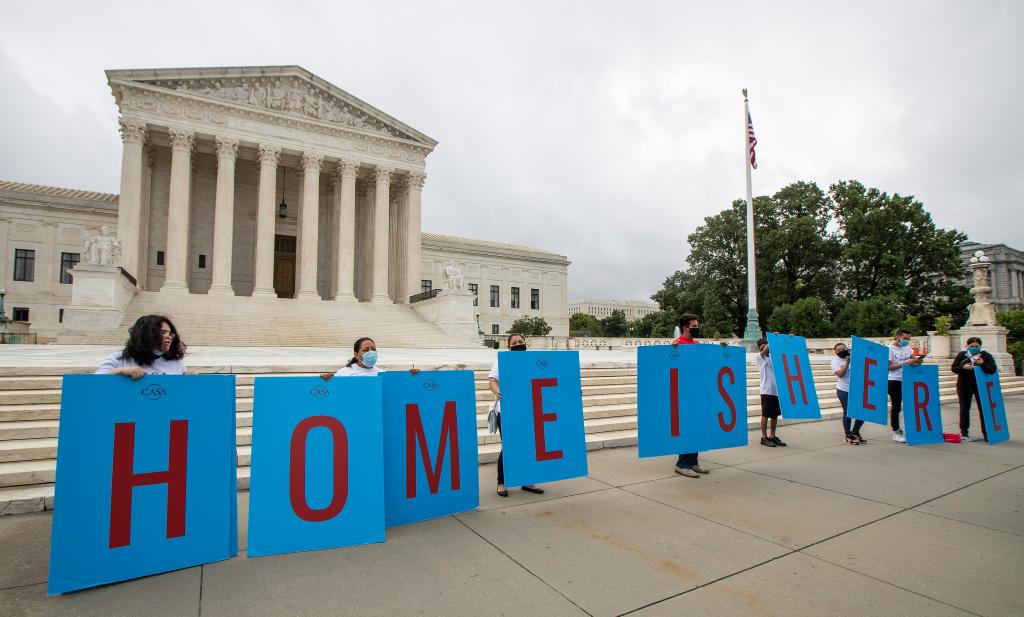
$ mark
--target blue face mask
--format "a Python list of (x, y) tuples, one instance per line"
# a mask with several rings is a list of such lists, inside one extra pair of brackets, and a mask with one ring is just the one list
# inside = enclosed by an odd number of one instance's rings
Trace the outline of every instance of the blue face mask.
[(973, 356), (974, 355), (978, 355), (982, 349), (978, 346), (969, 346), (967, 349), (969, 353)]
[(366, 352), (362, 355), (362, 364), (370, 368), (374, 367), (378, 360), (378, 352), (374, 350)]
[(906, 339), (899, 339), (898, 343), (900, 347), (906, 347), (909, 345), (910, 341)]

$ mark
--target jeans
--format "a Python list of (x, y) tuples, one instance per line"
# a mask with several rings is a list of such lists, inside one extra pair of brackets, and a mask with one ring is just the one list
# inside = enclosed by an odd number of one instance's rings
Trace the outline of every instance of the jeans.
[(900, 416), (902, 405), (902, 381), (898, 380), (888, 380), (888, 394), (891, 402), (890, 417), (891, 428), (895, 432), (900, 431)]
[(970, 426), (970, 412), (972, 400), (977, 401), (977, 405), (981, 419), (981, 427), (983, 435), (987, 440), (987, 432), (985, 426), (979, 392), (976, 386), (958, 383), (956, 388), (959, 404), (959, 427), (962, 435), (968, 435)]
[[(843, 410), (843, 415), (842, 420), (844, 431), (847, 436), (860, 434), (860, 430), (865, 421), (861, 420), (854, 420), (847, 415), (849, 392), (837, 389), (836, 393)], [(851, 422), (853, 426), (851, 431)]]
[(692, 453), (680, 454), (676, 466), (684, 469), (688, 469), (698, 465), (698, 453)]

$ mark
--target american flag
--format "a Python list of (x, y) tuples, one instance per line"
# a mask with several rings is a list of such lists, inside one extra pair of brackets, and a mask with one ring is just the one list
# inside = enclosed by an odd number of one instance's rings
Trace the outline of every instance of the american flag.
[(748, 111), (747, 116), (747, 130), (750, 164), (753, 169), (757, 169), (755, 147), (757, 144), (757, 140), (754, 133), (751, 116)]

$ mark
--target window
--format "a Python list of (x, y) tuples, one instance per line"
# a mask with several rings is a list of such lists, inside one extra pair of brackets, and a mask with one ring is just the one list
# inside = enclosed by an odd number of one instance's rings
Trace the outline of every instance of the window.
[(511, 299), (510, 304), (511, 308), (516, 309), (520, 308), (520, 291), (518, 287), (511, 287)]
[(198, 256), (198, 268), (201, 269), (205, 269), (206, 265), (206, 257), (203, 253)]
[(60, 284), (69, 284), (73, 283), (73, 278), (70, 271), (80, 260), (80, 253), (71, 253), (61, 252)]
[(500, 293), (499, 286), (495, 285), (490, 285), (490, 307), (500, 307)]
[(34, 273), (35, 251), (28, 249), (15, 249), (15, 267), (13, 280), (18, 281), (34, 281)]
[(468, 286), (470, 291), (474, 294), (473, 306), (478, 306), (479, 285), (475, 283), (470, 283)]
[(540, 289), (531, 289), (531, 310), (540, 310)]
[(500, 328), (499, 324), (492, 324), (492, 335), (496, 335), (500, 334)]
[(61, 323), (63, 322), (64, 310), (66, 309), (61, 308), (60, 310), (59, 308), (58, 322)]
[(421, 293), (427, 293), (432, 291), (432, 280), (421, 280)]
[(161, 266), (165, 266), (165, 255), (164, 251), (157, 251), (156, 256), (156, 265)]
[(13, 321), (29, 321), (29, 309), (27, 308), (13, 307)]

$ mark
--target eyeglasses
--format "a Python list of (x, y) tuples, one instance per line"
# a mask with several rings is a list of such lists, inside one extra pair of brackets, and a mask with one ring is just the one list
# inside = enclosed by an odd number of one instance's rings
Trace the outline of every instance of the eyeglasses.
[(160, 334), (163, 336), (171, 338), (173, 340), (177, 338), (177, 335), (173, 332), (165, 330), (160, 330)]

